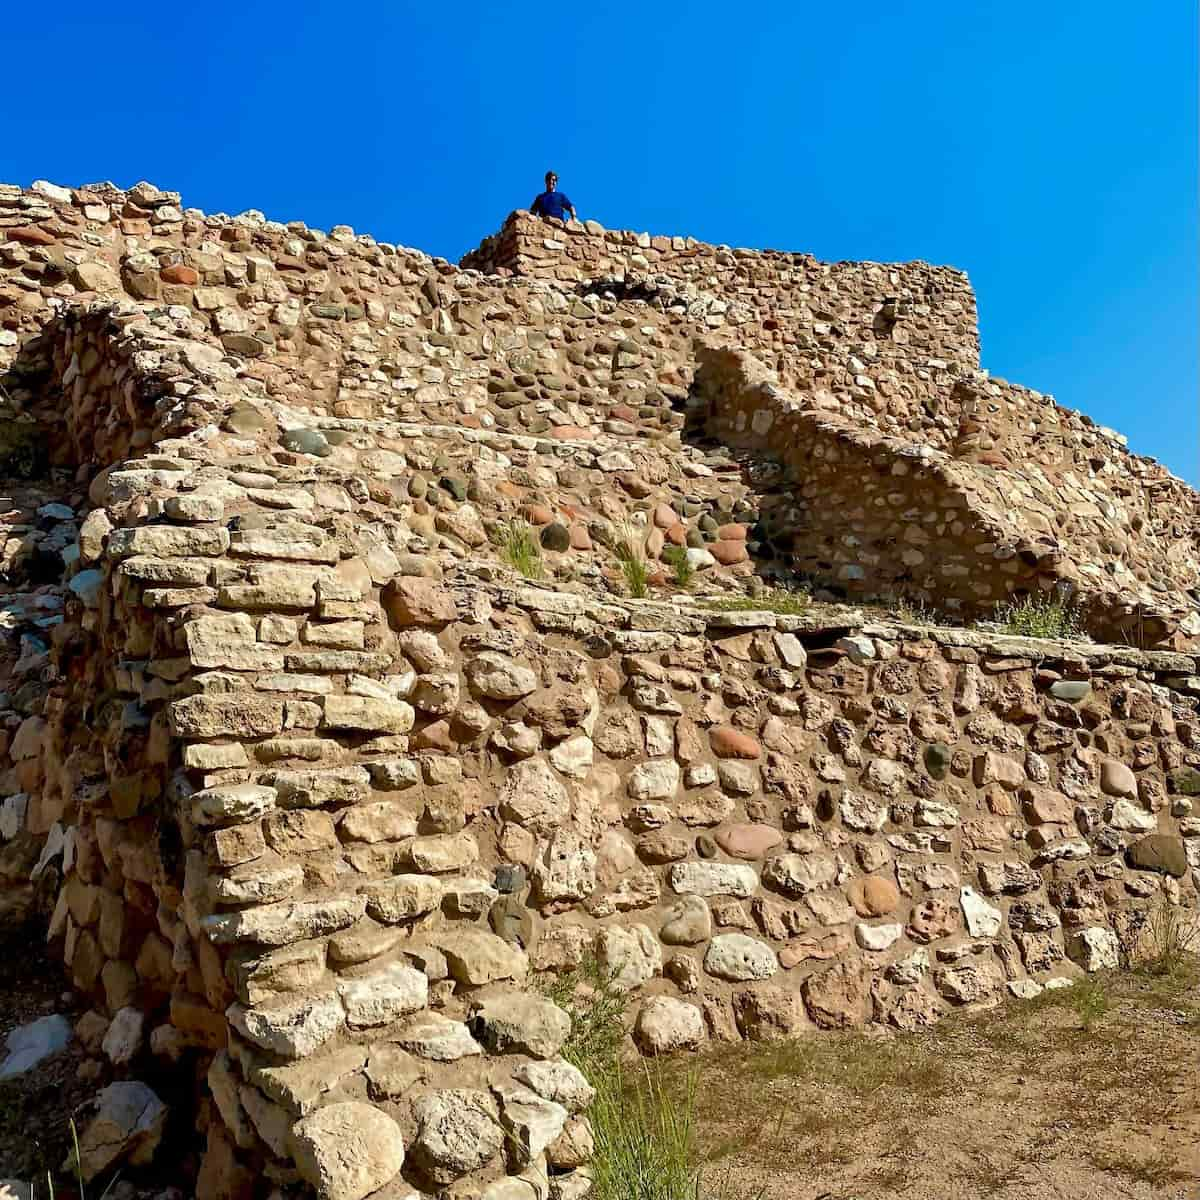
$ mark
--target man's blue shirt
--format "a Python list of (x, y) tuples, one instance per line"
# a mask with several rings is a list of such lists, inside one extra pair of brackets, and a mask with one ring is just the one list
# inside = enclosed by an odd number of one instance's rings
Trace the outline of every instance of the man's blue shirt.
[(568, 197), (559, 190), (543, 192), (536, 198), (531, 207), (531, 211), (536, 215), (553, 217), (559, 219), (565, 219), (565, 213), (573, 207)]

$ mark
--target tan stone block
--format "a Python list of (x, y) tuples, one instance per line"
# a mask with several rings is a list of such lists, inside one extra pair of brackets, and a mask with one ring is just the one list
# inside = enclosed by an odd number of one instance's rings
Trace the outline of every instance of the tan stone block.
[(216, 866), (228, 868), (252, 861), (265, 852), (266, 844), (260, 822), (256, 821), (214, 831), (208, 838), (207, 845), (210, 861)]

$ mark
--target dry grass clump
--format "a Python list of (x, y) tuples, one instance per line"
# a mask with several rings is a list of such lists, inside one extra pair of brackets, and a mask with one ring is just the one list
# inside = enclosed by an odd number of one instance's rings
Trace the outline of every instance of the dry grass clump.
[(707, 597), (698, 602), (704, 607), (716, 611), (767, 611), (782, 615), (797, 615), (806, 611), (811, 603), (811, 596), (805, 591), (780, 588), (768, 588), (752, 596), (744, 595), (725, 597)]
[(1149, 910), (1144, 931), (1143, 958), (1139, 966), (1139, 971), (1154, 976), (1173, 976), (1186, 969), (1200, 954), (1200, 918), (1193, 912), (1162, 898)]

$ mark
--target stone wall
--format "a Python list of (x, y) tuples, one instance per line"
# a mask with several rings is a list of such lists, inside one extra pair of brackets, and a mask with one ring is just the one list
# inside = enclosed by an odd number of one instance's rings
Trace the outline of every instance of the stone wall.
[[(549, 223), (519, 210), (510, 215), (502, 229), (461, 261), (465, 268), (529, 279), (543, 279), (658, 298), (689, 323), (696, 337), (711, 336), (735, 325), (738, 345), (755, 353), (790, 385), (812, 389), (823, 403), (869, 423), (902, 429), (925, 423), (936, 409), (946, 410), (954, 380), (979, 368), (979, 344), (975, 297), (964, 272), (925, 264), (825, 263), (805, 254), (711, 246), (691, 238), (656, 236), (603, 228), (594, 222)], [(939, 412), (940, 438), (951, 428), (949, 413)]]
[[(1052, 504), (1064, 504), (1061, 480), (1056, 499), (1025, 485), (1027, 476), (1001, 480), (989, 465), (866, 429), (781, 388), (776, 378), (745, 352), (701, 346), (693, 393), (695, 416), (706, 434), (722, 444), (770, 455), (786, 467), (793, 485), (763, 517), (805, 576), (868, 600), (897, 595), (965, 617), (985, 617), (1016, 598), (1053, 592), (1070, 597), (1089, 633), (1107, 641), (1160, 645), (1181, 628), (1190, 614), (1189, 593), (1194, 577), (1194, 543), (1185, 520), (1131, 514), (1110, 504), (1076, 504), (1051, 527)], [(1123, 550), (1107, 572), (1092, 566), (1115, 544)], [(1146, 531), (1146, 539), (1128, 538), (1131, 523)], [(1170, 529), (1168, 538), (1155, 537), (1155, 524)], [(1148, 508), (1158, 507), (1143, 493)]]
[[(631, 994), (632, 1044), (647, 1053), (870, 1023), (915, 1030), (953, 1009), (1030, 995), (1137, 952), (1152, 905), (1195, 907), (1200, 869), (1200, 670), (1191, 654), (992, 638), (966, 631), (870, 622), (861, 610), (817, 606), (803, 617), (621, 596), (613, 541), (629, 535), (656, 565), (668, 545), (685, 550), (710, 598), (741, 592), (773, 495), (815, 493), (740, 471), (733, 453), (787, 454), (833, 496), (852, 461), (858, 484), (916, 477), (925, 514), (959, 503), (973, 538), (990, 501), (985, 421), (945, 429), (963, 452), (914, 453), (911, 436), (860, 431), (732, 351), (711, 351), (712, 378), (693, 379), (695, 319), (675, 294), (619, 295), (550, 281), (487, 278), (352, 234), (182, 212), (171, 194), (140, 188), (0, 193), (0, 313), (13, 422), (39, 430), (59, 493), (5, 553), (19, 652), (4, 656), (1, 839), (36, 838), (35, 876), (53, 885), (50, 937), (93, 1009), (78, 1026), (105, 1080), (195, 1079), (200, 1197), (397, 1195), (457, 1200), (579, 1200), (588, 1193), (588, 1084), (559, 1057), (567, 1017), (537, 993), (536, 978), (596, 956)], [(539, 531), (545, 582), (518, 580), (496, 548), (506, 521), (518, 515)], [(708, 307), (702, 323), (754, 344), (765, 321)], [(96, 1176), (134, 1143), (122, 1145), (83, 1129), (86, 1174)], [(725, 445), (699, 446), (683, 422), (689, 403)], [(854, 456), (817, 468), (815, 446)], [(55, 580), (21, 572), (32, 556)], [(776, 435), (755, 423), (769, 401)]]

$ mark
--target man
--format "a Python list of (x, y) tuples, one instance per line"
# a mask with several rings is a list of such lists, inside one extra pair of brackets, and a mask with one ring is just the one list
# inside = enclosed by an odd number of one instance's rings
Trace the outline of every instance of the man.
[(568, 219), (576, 220), (575, 208), (565, 194), (557, 190), (558, 177), (552, 170), (545, 174), (546, 191), (536, 197), (531, 206), (531, 213), (546, 218), (552, 217), (564, 221)]

